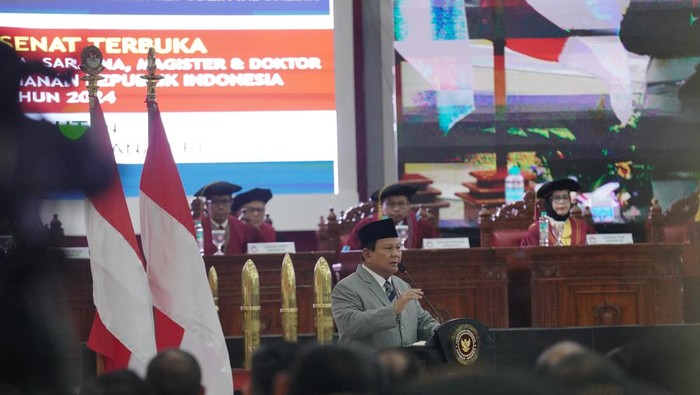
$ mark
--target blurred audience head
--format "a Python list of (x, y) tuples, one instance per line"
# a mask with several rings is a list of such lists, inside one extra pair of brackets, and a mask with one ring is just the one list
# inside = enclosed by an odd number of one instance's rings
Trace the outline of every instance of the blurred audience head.
[(80, 395), (147, 395), (151, 394), (148, 385), (135, 372), (128, 370), (122, 370), (118, 371), (108, 372), (99, 376), (81, 388)]
[(47, 75), (53, 77), (59, 76), (53, 69), (46, 67), (39, 61), (24, 61), (15, 51), (12, 47), (0, 42), (0, 112), (4, 113), (17, 111), (18, 105), (18, 95), (20, 88), (20, 80), (25, 77), (30, 75), (37, 74)]
[(700, 341), (690, 332), (686, 334), (680, 332), (674, 336), (663, 336), (657, 335), (647, 336), (634, 342), (634, 343), (608, 353), (607, 358), (617, 364), (632, 378), (675, 394), (697, 394), (700, 387), (700, 375), (697, 370), (700, 365)]
[(70, 83), (69, 75), (61, 76), (51, 68), (45, 67), (41, 61), (25, 61), (8, 45), (0, 43), (0, 223), (9, 223), (15, 237), (32, 248), (43, 246), (46, 241), (47, 232), (39, 216), (41, 201), (51, 193), (68, 191), (93, 192), (103, 189), (116, 171), (107, 157), (108, 150), (112, 149), (110, 144), (98, 145), (95, 136), (85, 127), (74, 134), (65, 132), (55, 124), (26, 117), (19, 105), (20, 80), (31, 75), (44, 75)]
[(523, 395), (541, 395), (558, 394), (556, 388), (539, 379), (534, 375), (502, 368), (494, 371), (479, 369), (475, 371), (468, 369), (441, 369), (434, 374), (430, 374), (422, 378), (415, 383), (404, 387), (394, 388), (389, 393), (399, 395), (461, 395), (465, 394), (498, 395), (514, 394)]
[(261, 395), (284, 394), (286, 393), (291, 367), (296, 357), (299, 346), (295, 343), (281, 341), (264, 343), (260, 347), (253, 355), (252, 359), (251, 378), (250, 387), (244, 390), (245, 395)]
[(160, 352), (151, 360), (147, 368), (146, 381), (149, 385), (154, 395), (201, 395), (205, 393), (205, 389), (202, 385), (202, 373), (199, 364), (193, 355), (183, 350), (177, 349), (169, 349)]
[(556, 365), (565, 358), (572, 355), (586, 353), (587, 351), (583, 346), (575, 342), (566, 340), (558, 342), (544, 350), (538, 357), (536, 363), (536, 369), (540, 375), (546, 375), (549, 369)]
[(333, 345), (321, 345), (310, 349), (300, 356), (292, 372), (289, 395), (355, 394), (372, 394), (381, 392), (383, 388), (383, 379), (382, 370), (372, 355), (359, 350)]
[(621, 386), (625, 379), (625, 375), (613, 364), (605, 360), (599, 356), (589, 352), (574, 353), (564, 357), (556, 363), (548, 367), (546, 371), (541, 372), (541, 377), (545, 380), (562, 387), (568, 391), (576, 391), (581, 392), (585, 389), (587, 393), (615, 393), (615, 391), (622, 393)]
[(377, 353), (376, 357), (379, 364), (384, 370), (387, 381), (389, 385), (403, 385), (418, 378), (420, 373), (419, 364), (415, 357), (403, 349), (392, 348), (382, 350)]
[(569, 394), (589, 394), (614, 395), (631, 394), (638, 395), (665, 394), (657, 389), (631, 379), (616, 365), (607, 359), (592, 352), (585, 350), (581, 352), (573, 352), (566, 354), (560, 359), (543, 369), (539, 370), (540, 377), (547, 382), (558, 387), (563, 392)]
[(0, 254), (0, 368), (0, 388), (9, 389), (16, 388), (21, 394), (61, 394), (70, 392), (68, 382), (72, 366), (69, 362), (75, 353), (69, 346), (72, 335), (65, 296), (61, 287), (62, 254), (47, 249), (48, 233), (39, 216), (42, 200), (50, 193), (70, 190), (83, 192), (98, 191), (106, 185), (115, 171), (95, 142), (85, 130), (83, 137), (67, 138), (56, 124), (27, 118), (19, 105), (20, 80), (28, 76), (43, 75), (70, 80), (37, 61), (24, 61), (10, 46), (0, 43), (0, 228), (13, 236), (8, 251)]

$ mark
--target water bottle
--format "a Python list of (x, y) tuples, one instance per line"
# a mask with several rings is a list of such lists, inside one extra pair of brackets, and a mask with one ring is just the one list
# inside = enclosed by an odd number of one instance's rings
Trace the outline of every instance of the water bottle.
[(194, 221), (195, 223), (195, 234), (196, 238), (199, 248), (200, 254), (204, 255), (204, 239), (203, 234), (204, 236), (203, 227), (201, 222), (202, 221), (198, 219)]
[(505, 203), (507, 204), (523, 200), (524, 194), (524, 179), (521, 174), (519, 166), (513, 166), (508, 170), (508, 175), (505, 179)]
[(545, 212), (543, 210), (538, 221), (539, 231), (539, 246), (549, 246), (549, 228), (550, 224)]

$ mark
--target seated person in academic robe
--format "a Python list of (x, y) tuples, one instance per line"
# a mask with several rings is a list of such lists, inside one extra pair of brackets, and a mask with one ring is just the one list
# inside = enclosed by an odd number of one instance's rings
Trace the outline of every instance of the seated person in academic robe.
[(201, 217), (204, 241), (204, 254), (209, 255), (213, 254), (218, 250), (212, 241), (212, 229), (221, 229), (225, 230), (225, 236), (222, 251), (226, 254), (232, 254), (245, 253), (247, 250), (247, 241), (253, 238), (251, 228), (231, 214), (232, 194), (240, 190), (240, 186), (226, 182), (218, 181), (207, 185), (196, 192), (195, 197), (204, 196), (206, 200), (206, 209), (209, 215)]
[(253, 235), (253, 240), (248, 240), (248, 242), (277, 242), (276, 230), (269, 224), (265, 222), (266, 203), (273, 197), (270, 189), (255, 188), (248, 191), (238, 194), (234, 197), (231, 209), (232, 213), (251, 228)]
[[(586, 235), (595, 233), (583, 219), (574, 218), (570, 216), (570, 212), (572, 205), (570, 192), (580, 191), (581, 187), (577, 182), (571, 179), (566, 178), (545, 183), (537, 192), (537, 198), (544, 199), (544, 205), (548, 220), (550, 224), (549, 229), (549, 245), (554, 246), (561, 245), (565, 246), (574, 245), (586, 245)], [(529, 228), (527, 233), (521, 241), (521, 246), (539, 246), (539, 228), (537, 219)]]
[(421, 340), (428, 340), (439, 324), (419, 303), (424, 293), (419, 289), (412, 289), (405, 281), (393, 275), (398, 271), (398, 265), (401, 261), (402, 251), (393, 220), (386, 219), (372, 222), (359, 229), (358, 234), (362, 248), (362, 263), (354, 273), (341, 280), (332, 290), (331, 301), (333, 315), (339, 335), (338, 345), (357, 346), (377, 350), (388, 348), (406, 346)]
[(372, 201), (379, 203), (378, 208), (373, 215), (364, 218), (355, 225), (349, 237), (348, 244), (351, 250), (359, 250), (361, 246), (357, 231), (367, 224), (378, 220), (386, 216), (392, 219), (395, 225), (408, 225), (408, 237), (405, 242), (405, 248), (410, 249), (422, 248), (423, 238), (440, 238), (439, 231), (428, 218), (424, 218), (417, 220), (410, 206), (412, 197), (417, 191), (417, 187), (405, 184), (392, 184), (376, 192), (372, 196)]

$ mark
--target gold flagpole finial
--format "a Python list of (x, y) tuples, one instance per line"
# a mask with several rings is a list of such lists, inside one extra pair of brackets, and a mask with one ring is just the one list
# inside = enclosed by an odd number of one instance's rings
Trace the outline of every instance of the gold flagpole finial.
[(156, 95), (155, 88), (159, 80), (165, 78), (161, 75), (155, 74), (157, 69), (156, 64), (155, 50), (152, 46), (148, 51), (147, 62), (147, 75), (141, 75), (140, 78), (147, 80), (147, 93), (146, 98), (147, 102), (151, 102), (155, 101)]
[(80, 78), (81, 81), (86, 81), (86, 87), (88, 92), (90, 107), (93, 109), (98, 89), (97, 82), (98, 81), (105, 78), (99, 75), (104, 69), (102, 65), (103, 57), (101, 52), (98, 47), (91, 45), (84, 48), (81, 52), (81, 62), (80, 69), (87, 74), (87, 75)]

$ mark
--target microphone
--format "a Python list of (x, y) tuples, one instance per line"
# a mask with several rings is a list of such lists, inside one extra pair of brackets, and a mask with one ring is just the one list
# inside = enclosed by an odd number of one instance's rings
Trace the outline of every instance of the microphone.
[[(403, 273), (407, 276), (411, 284), (414, 288), (419, 288), (407, 270), (405, 265), (401, 262), (399, 263), (398, 264), (398, 270)], [(423, 298), (426, 302), (430, 308), (432, 312), (437, 318), (440, 323), (443, 323), (443, 319), (429, 300), (426, 295), (423, 295)]]

